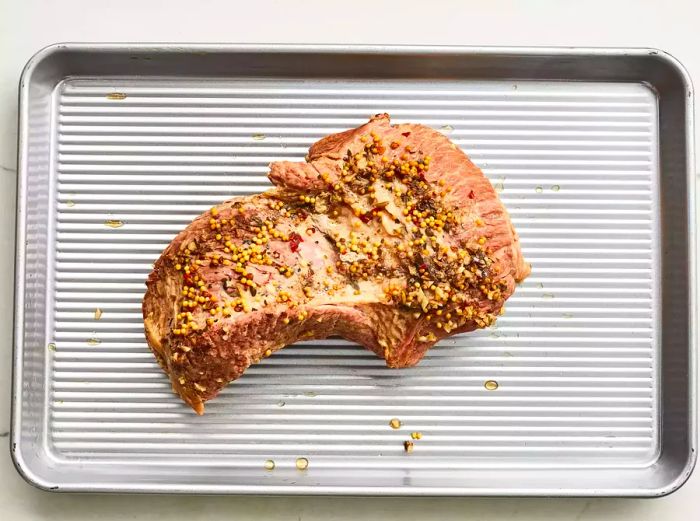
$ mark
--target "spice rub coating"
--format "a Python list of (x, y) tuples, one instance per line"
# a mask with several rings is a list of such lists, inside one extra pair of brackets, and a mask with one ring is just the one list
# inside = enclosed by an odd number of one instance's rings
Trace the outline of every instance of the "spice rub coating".
[(360, 344), (385, 359), (390, 368), (413, 366), (440, 338), (492, 325), (517, 283), (530, 274), (509, 216), (490, 183), (460, 149), (436, 130), (417, 124), (391, 125), (388, 114), (378, 114), (358, 128), (325, 137), (311, 147), (305, 162), (272, 162), (269, 177), (276, 187), (262, 194), (231, 199), (200, 215), (168, 245), (150, 274), (142, 307), (147, 341), (175, 390), (199, 415), (204, 412), (204, 404), (251, 365), (300, 339), (322, 339), (335, 334)]

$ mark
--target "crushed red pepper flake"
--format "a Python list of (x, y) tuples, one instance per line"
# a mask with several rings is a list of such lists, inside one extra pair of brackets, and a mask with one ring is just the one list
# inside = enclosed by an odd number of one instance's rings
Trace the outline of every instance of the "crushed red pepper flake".
[(289, 237), (289, 242), (290, 248), (292, 252), (297, 252), (299, 248), (300, 243), (304, 241), (300, 234), (293, 232)]

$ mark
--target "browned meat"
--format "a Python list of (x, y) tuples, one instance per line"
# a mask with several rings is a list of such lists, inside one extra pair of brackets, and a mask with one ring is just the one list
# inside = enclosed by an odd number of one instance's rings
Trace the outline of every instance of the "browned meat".
[(388, 115), (382, 114), (358, 128), (324, 138), (311, 147), (306, 163), (280, 162), (271, 164), (269, 177), (276, 187), (266, 193), (228, 200), (195, 219), (163, 252), (149, 278), (142, 308), (148, 343), (179, 395), (200, 415), (204, 404), (251, 365), (299, 339), (321, 339), (335, 334), (364, 345), (395, 368), (415, 365), (440, 338), (492, 325), (516, 285), (530, 273), (507, 213), (488, 180), (466, 155), (440, 133), (421, 125), (406, 124), (391, 126)]

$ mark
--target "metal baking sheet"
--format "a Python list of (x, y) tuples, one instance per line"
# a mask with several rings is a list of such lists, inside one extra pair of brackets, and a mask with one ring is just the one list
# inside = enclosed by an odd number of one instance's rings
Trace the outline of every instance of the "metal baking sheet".
[[(30, 60), (21, 79), (16, 302), (12, 452), (18, 470), (30, 482), (47, 490), (141, 492), (414, 495), (595, 495), (653, 496), (671, 493), (685, 481), (695, 462), (694, 268), (691, 85), (676, 60), (657, 50), (274, 46), (66, 45), (48, 47)], [(534, 273), (516, 292), (495, 328), (447, 339), (416, 368), (391, 371), (371, 353), (340, 339), (299, 343), (254, 366), (197, 417), (176, 396), (148, 350), (143, 335), (140, 307), (150, 266), (177, 231), (203, 210), (229, 197), (267, 189), (266, 168), (270, 160), (301, 160), (310, 144), (323, 135), (354, 126), (385, 110), (398, 122), (425, 123), (443, 131), (484, 169), (511, 213)], [(423, 433), (410, 455), (402, 447), (413, 431)], [(307, 470), (296, 469), (297, 457), (309, 460)], [(485, 389), (487, 380), (498, 381), (498, 390)], [(402, 421), (400, 430), (388, 426), (393, 417)]]

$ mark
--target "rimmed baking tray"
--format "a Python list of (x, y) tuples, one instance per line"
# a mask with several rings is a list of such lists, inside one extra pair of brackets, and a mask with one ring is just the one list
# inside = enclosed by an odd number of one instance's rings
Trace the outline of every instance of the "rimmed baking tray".
[[(21, 79), (12, 455), (19, 471), (30, 482), (44, 489), (78, 491), (410, 495), (590, 495), (659, 496), (683, 484), (695, 463), (695, 283), (693, 217), (692, 91), (686, 72), (664, 52), (644, 49), (467, 48), (307, 46), (60, 44), (44, 49), (29, 61)], [(144, 343), (140, 311), (145, 278), (163, 247), (193, 216), (222, 199), (266, 189), (266, 165), (272, 160), (302, 158), (309, 144), (328, 133), (355, 126), (374, 113), (387, 111), (398, 121), (426, 123), (444, 131), (484, 169), (511, 212), (534, 273), (517, 291), (495, 328), (446, 340), (416, 368), (390, 371), (373, 355), (343, 340), (298, 343), (249, 370), (198, 418), (175, 397)], [(402, 445), (415, 431), (422, 434), (409, 455)], [(298, 457), (309, 461), (306, 471), (296, 467)], [(392, 417), (401, 420), (401, 429), (389, 427)]]

